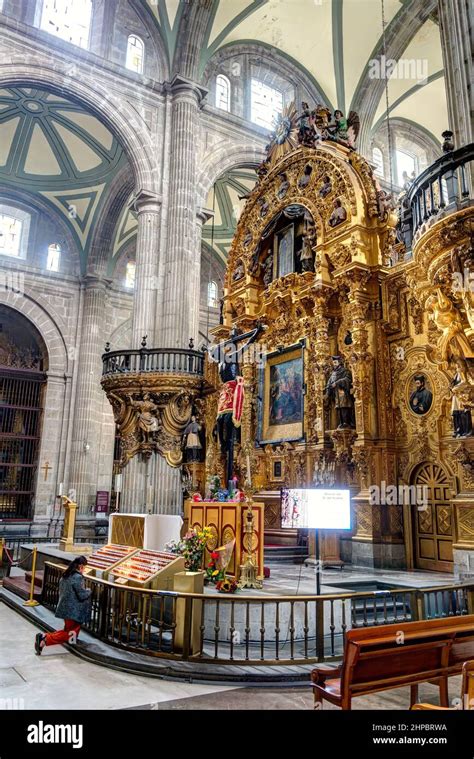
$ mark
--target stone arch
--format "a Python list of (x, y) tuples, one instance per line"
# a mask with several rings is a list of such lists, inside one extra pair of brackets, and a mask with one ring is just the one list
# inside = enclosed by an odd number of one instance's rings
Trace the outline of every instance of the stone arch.
[(97, 222), (93, 235), (87, 265), (89, 274), (101, 276), (110, 268), (111, 241), (113, 241), (117, 225), (121, 218), (122, 213), (133, 191), (133, 179), (130, 175), (129, 166), (124, 166), (118, 173), (109, 189), (107, 199), (102, 211), (101, 217)]
[(31, 322), (40, 334), (45, 344), (48, 356), (48, 375), (64, 375), (68, 373), (68, 358), (66, 345), (61, 328), (46, 307), (26, 293), (24, 294), (16, 293), (11, 290), (0, 289), (0, 304), (7, 306), (17, 311)]
[(204, 207), (209, 190), (217, 179), (228, 170), (244, 166), (257, 166), (262, 162), (265, 156), (264, 148), (257, 145), (234, 144), (226, 140), (215, 150), (209, 152), (202, 162), (197, 184), (198, 204), (198, 208)]
[(262, 41), (239, 41), (227, 43), (213, 54), (205, 66), (201, 80), (205, 86), (209, 87), (210, 82), (220, 71), (223, 64), (230, 59), (234, 59), (238, 56), (246, 56), (247, 60), (252, 59), (258, 62), (261, 67), (271, 73), (277, 73), (284, 78), (294, 86), (296, 99), (300, 98), (304, 99), (308, 97), (316, 103), (324, 102), (333, 111), (333, 106), (319, 82), (294, 58), (284, 53), (276, 47)]
[(74, 64), (74, 74), (71, 73), (71, 64), (51, 56), (37, 56), (31, 53), (25, 56), (29, 63), (17, 63), (4, 67), (0, 75), (0, 86), (36, 86), (48, 89), (55, 93), (77, 101), (86, 107), (110, 128), (122, 145), (131, 164), (137, 189), (148, 189), (155, 192), (158, 180), (155, 168), (154, 152), (150, 132), (136, 110), (94, 77), (92, 68), (78, 64)]
[(110, 335), (109, 338), (112, 352), (115, 345), (125, 345), (130, 343), (132, 334), (132, 317), (130, 316), (118, 325)]
[[(436, 9), (436, 0), (412, 0), (412, 2), (405, 4), (386, 27), (385, 41), (382, 34), (371, 54), (371, 59), (378, 59), (384, 54), (387, 60), (392, 59), (399, 60), (411, 41)], [(364, 67), (349, 108), (358, 112), (361, 122), (361, 128), (358, 140), (358, 151), (365, 156), (369, 156), (374, 117), (383, 94), (386, 80), (382, 78), (374, 79), (367, 76), (367, 67)]]
[(29, 214), (43, 214), (51, 218), (58, 227), (65, 243), (71, 256), (75, 256), (75, 273), (79, 274), (80, 268), (80, 253), (76, 242), (61, 213), (54, 207), (47, 203), (43, 197), (38, 193), (21, 188), (3, 185), (0, 192), (0, 198), (6, 200), (19, 207), (24, 208)]

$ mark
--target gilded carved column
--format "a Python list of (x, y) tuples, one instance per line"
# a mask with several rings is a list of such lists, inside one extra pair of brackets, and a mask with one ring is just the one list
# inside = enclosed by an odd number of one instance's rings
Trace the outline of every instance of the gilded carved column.
[(367, 326), (369, 315), (370, 301), (365, 288), (371, 273), (364, 270), (357, 270), (350, 273), (348, 300), (348, 308), (351, 325), (352, 344), (351, 349), (351, 367), (353, 378), (356, 428), (358, 436), (358, 443), (361, 444), (371, 438), (371, 404), (374, 400), (372, 379), (373, 367), (373, 357), (369, 348), (369, 334)]
[(329, 319), (326, 313), (328, 297), (332, 292), (326, 294), (322, 293), (315, 297), (312, 325), (312, 363), (309, 374), (313, 386), (310, 390), (310, 400), (313, 395), (314, 414), (313, 427), (308, 432), (309, 440), (324, 444), (325, 424), (324, 391), (326, 383), (326, 365), (328, 361), (329, 329)]
[(77, 352), (78, 372), (72, 445), (71, 465), (68, 486), (75, 489), (78, 506), (78, 514), (92, 513), (97, 488), (100, 451), (96, 442), (100, 440), (100, 431), (102, 420), (102, 406), (103, 398), (100, 382), (102, 367), (101, 355), (103, 351), (104, 339), (104, 316), (106, 307), (107, 289), (106, 281), (93, 277), (87, 277), (83, 285), (84, 290), (81, 341)]

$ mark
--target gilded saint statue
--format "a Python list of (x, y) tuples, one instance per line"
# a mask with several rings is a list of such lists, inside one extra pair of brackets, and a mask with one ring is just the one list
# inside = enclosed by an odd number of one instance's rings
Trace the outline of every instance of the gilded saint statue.
[(461, 390), (470, 384), (468, 377), (468, 372), (466, 362), (460, 358), (455, 359), (455, 372), (450, 384), (451, 396), (451, 411), (453, 423), (453, 437), (466, 437), (472, 435), (472, 424), (471, 409), (465, 406), (458, 390)]
[(460, 355), (465, 358), (474, 358), (474, 352), (465, 333), (460, 315), (457, 309), (450, 299), (442, 291), (438, 286), (435, 291), (428, 299), (426, 303), (426, 308), (437, 328), (441, 330), (442, 334), (438, 341), (438, 348), (443, 360), (447, 361), (450, 355)]
[(338, 414), (339, 422), (338, 429), (347, 428), (355, 428), (354, 411), (354, 399), (352, 393), (352, 373), (345, 367), (341, 356), (332, 356), (333, 369), (330, 375), (324, 392), (327, 400), (333, 404)]
[(314, 258), (311, 243), (309, 236), (305, 235), (303, 238), (302, 248), (298, 255), (300, 259), (302, 271), (303, 273), (308, 272), (314, 272)]

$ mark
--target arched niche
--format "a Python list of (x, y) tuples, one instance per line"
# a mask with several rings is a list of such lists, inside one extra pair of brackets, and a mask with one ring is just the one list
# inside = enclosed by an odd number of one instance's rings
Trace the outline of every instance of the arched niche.
[[(268, 287), (273, 281), (292, 273), (302, 274), (306, 272), (314, 272), (314, 248), (317, 243), (317, 237), (315, 221), (310, 211), (303, 205), (299, 203), (293, 203), (286, 206), (270, 219), (263, 231), (252, 255), (248, 269), (251, 275), (262, 281), (264, 287)], [(238, 259), (232, 277), (233, 282), (238, 281), (240, 272), (243, 268), (243, 260)]]
[[(44, 408), (49, 360), (45, 343), (40, 333), (32, 323), (19, 312), (2, 304), (0, 308), (0, 518), (7, 520), (31, 519), (32, 515), (39, 467), (43, 413)], [(51, 468), (48, 464), (45, 475), (49, 474)]]

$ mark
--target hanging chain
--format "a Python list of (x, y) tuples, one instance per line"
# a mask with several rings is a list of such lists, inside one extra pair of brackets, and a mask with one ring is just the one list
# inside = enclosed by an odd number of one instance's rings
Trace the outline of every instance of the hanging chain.
[(386, 112), (387, 131), (388, 139), (389, 165), (390, 191), (391, 195), (393, 195), (393, 178), (392, 163), (393, 159), (392, 150), (392, 142), (391, 127), (389, 113), (389, 100), (388, 79), (386, 75), (386, 63), (387, 59), (386, 54), (386, 32), (385, 9), (384, 0), (381, 0), (382, 28), (382, 38), (383, 56), (385, 71), (385, 90)]

